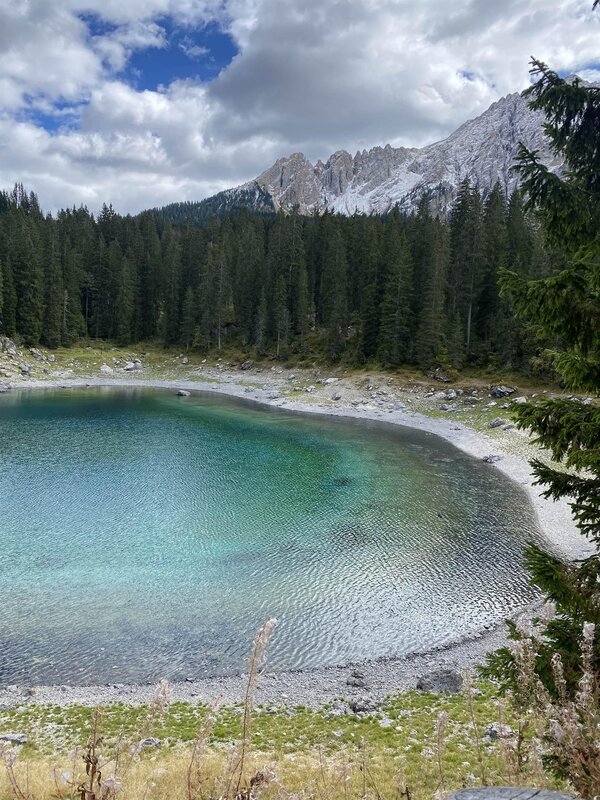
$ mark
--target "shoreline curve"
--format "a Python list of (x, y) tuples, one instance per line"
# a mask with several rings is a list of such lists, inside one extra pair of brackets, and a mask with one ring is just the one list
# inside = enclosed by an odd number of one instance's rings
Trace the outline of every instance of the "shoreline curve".
[[(336, 698), (368, 695), (371, 700), (380, 701), (391, 694), (414, 688), (420, 676), (441, 669), (463, 670), (481, 661), (486, 653), (507, 643), (506, 626), (503, 622), (498, 625), (482, 629), (445, 646), (425, 652), (342, 665), (262, 673), (257, 692), (257, 702), (267, 705), (300, 705), (319, 707)], [(311, 404), (264, 395), (273, 388), (251, 388), (237, 383), (216, 383), (212, 381), (158, 380), (95, 378), (85, 379), (76, 379), (20, 382), (11, 387), (17, 391), (100, 388), (127, 388), (177, 390), (232, 397), (269, 407), (304, 413), (360, 419), (408, 427), (438, 436), (468, 455), (481, 460), (493, 451), (495, 443), (483, 434), (451, 419), (433, 417), (407, 410), (382, 411), (376, 407), (320, 404)], [(512, 455), (503, 455), (501, 460), (488, 465), (488, 469), (497, 469), (523, 489), (534, 512), (541, 532), (554, 552), (564, 560), (576, 560), (591, 553), (591, 544), (577, 531), (567, 501), (554, 502), (541, 497), (539, 489), (532, 484), (530, 467), (525, 459)], [(144, 704), (153, 699), (155, 684), (110, 684), (102, 686), (8, 686), (0, 689), (0, 705), (12, 707), (23, 703), (66, 705), (104, 705), (117, 702), (132, 705)], [(236, 704), (243, 698), (245, 687), (244, 675), (192, 679), (172, 684), (173, 701)], [(359, 667), (369, 689), (348, 686), (347, 679), (351, 670)], [(517, 610), (511, 617), (532, 617), (540, 605), (535, 603)]]

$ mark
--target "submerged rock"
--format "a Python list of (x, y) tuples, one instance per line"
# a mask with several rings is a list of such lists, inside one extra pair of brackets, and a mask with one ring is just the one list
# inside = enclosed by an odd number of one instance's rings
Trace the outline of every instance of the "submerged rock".
[(177, 391), (177, 396), (184, 397), (189, 397), (191, 393), (189, 391), (182, 389), (181, 389)]

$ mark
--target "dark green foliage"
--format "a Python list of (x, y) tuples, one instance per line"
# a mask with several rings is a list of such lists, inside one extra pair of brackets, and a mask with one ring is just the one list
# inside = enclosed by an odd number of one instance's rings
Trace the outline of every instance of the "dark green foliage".
[[(597, 624), (593, 668), (600, 677), (600, 539), (600, 407), (593, 399), (600, 391), (600, 92), (577, 81), (568, 83), (536, 61), (533, 71), (540, 79), (530, 90), (533, 107), (545, 110), (548, 121), (546, 128), (557, 154), (564, 156), (567, 165), (563, 176), (552, 174), (539, 164), (535, 155), (521, 149), (519, 167), (528, 196), (527, 206), (536, 213), (548, 238), (564, 257), (557, 273), (530, 281), (523, 276), (518, 260), (513, 257), (513, 271), (502, 273), (502, 285), (521, 315), (530, 319), (543, 339), (549, 340), (556, 346), (548, 354), (568, 389), (583, 390), (592, 396), (588, 402), (557, 398), (520, 406), (515, 411), (518, 427), (531, 430), (534, 440), (550, 450), (555, 461), (561, 461), (567, 471), (555, 469), (538, 460), (531, 462), (537, 483), (545, 487), (544, 495), (555, 500), (569, 498), (576, 524), (597, 549), (592, 556), (575, 564), (565, 564), (537, 547), (529, 547), (526, 560), (534, 583), (557, 605), (558, 617), (547, 627), (546, 640), (537, 665), (541, 679), (554, 691), (550, 657), (557, 651), (564, 661), (568, 683), (573, 688), (580, 676), (579, 645), (583, 621)], [(512, 685), (515, 664), (507, 648), (491, 656), (486, 672), (508, 685)], [(520, 634), (513, 626), (511, 635), (518, 639)]]
[(271, 196), (256, 184), (253, 188), (224, 191), (202, 201), (174, 203), (160, 208), (153, 209), (152, 213), (157, 217), (178, 224), (191, 223), (202, 226), (214, 217), (224, 218), (228, 215), (243, 210), (247, 210), (256, 214), (275, 215), (275, 209)]
[(356, 214), (349, 218), (328, 213), (311, 216), (254, 213), (244, 203), (235, 213), (202, 215), (202, 226), (189, 224), (189, 215), (145, 212), (135, 218), (118, 216), (112, 207), (104, 205), (96, 221), (85, 208), (61, 211), (55, 219), (41, 215), (36, 198), (19, 186), (11, 193), (0, 193), (0, 268), (2, 272), (0, 318), (3, 333), (17, 334), (31, 344), (66, 345), (85, 335), (127, 344), (147, 340), (216, 352), (229, 345), (272, 357), (317, 357), (350, 363), (378, 362), (391, 368), (413, 363), (428, 369), (447, 364), (493, 363), (500, 367), (517, 363), (526, 369), (538, 343), (532, 329), (528, 339), (513, 332), (524, 327), (515, 321), (507, 301), (499, 298), (495, 280), (499, 266), (516, 264), (523, 279), (551, 274), (547, 252), (517, 196), (507, 204), (499, 189), (483, 200), (476, 191), (464, 183), (450, 221), (432, 217), (426, 196), (416, 216), (403, 216), (395, 209), (383, 218)]

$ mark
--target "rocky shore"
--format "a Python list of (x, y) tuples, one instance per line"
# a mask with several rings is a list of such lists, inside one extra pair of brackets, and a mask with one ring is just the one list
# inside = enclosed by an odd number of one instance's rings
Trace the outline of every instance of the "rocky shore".
[[(180, 356), (167, 359), (160, 369), (132, 353), (86, 367), (86, 374), (56, 364), (40, 351), (29, 357), (13, 347), (9, 359), (5, 344), (0, 353), (0, 390), (14, 392), (29, 390), (119, 387), (163, 389), (181, 395), (181, 403), (196, 392), (219, 394), (298, 412), (349, 417), (411, 427), (442, 438), (518, 483), (524, 492), (522, 501), (531, 503), (550, 548), (565, 560), (583, 557), (591, 548), (573, 524), (568, 504), (545, 501), (532, 483), (528, 460), (534, 452), (525, 435), (511, 426), (508, 413), (511, 396), (521, 397), (512, 386), (448, 386), (435, 380), (401, 380), (391, 376), (349, 375), (320, 368), (304, 370), (257, 366), (250, 362), (233, 365)], [(319, 706), (338, 698), (366, 697), (376, 702), (393, 693), (416, 687), (420, 680), (440, 671), (434, 682), (482, 661), (485, 654), (506, 642), (506, 627), (502, 625), (432, 652), (349, 665), (262, 675), (257, 701), (268, 706), (295, 705)], [(90, 687), (56, 686), (42, 687), (8, 687), (0, 689), (0, 706), (13, 706), (28, 702), (58, 705), (80, 704), (91, 705), (120, 702), (134, 705), (147, 702), (155, 692), (152, 685), (115, 685)], [(174, 700), (234, 704), (242, 699), (245, 682), (244, 676), (189, 680), (172, 686)], [(536, 611), (530, 607), (519, 612), (529, 617)]]

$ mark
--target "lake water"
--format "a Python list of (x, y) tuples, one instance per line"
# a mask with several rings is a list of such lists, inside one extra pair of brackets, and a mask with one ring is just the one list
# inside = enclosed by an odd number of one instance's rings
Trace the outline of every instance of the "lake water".
[(0, 397), (0, 684), (142, 682), (164, 676), (174, 679), (243, 671), (252, 634), (269, 615), (280, 620), (269, 650), (269, 667), (281, 669), (340, 663), (425, 650), (454, 641), (485, 624), (495, 622), (534, 596), (520, 565), (524, 542), (541, 538), (524, 493), (492, 467), (479, 462), (430, 434), (379, 423), (302, 415), (208, 395), (179, 398), (173, 392), (116, 389), (15, 393)]

